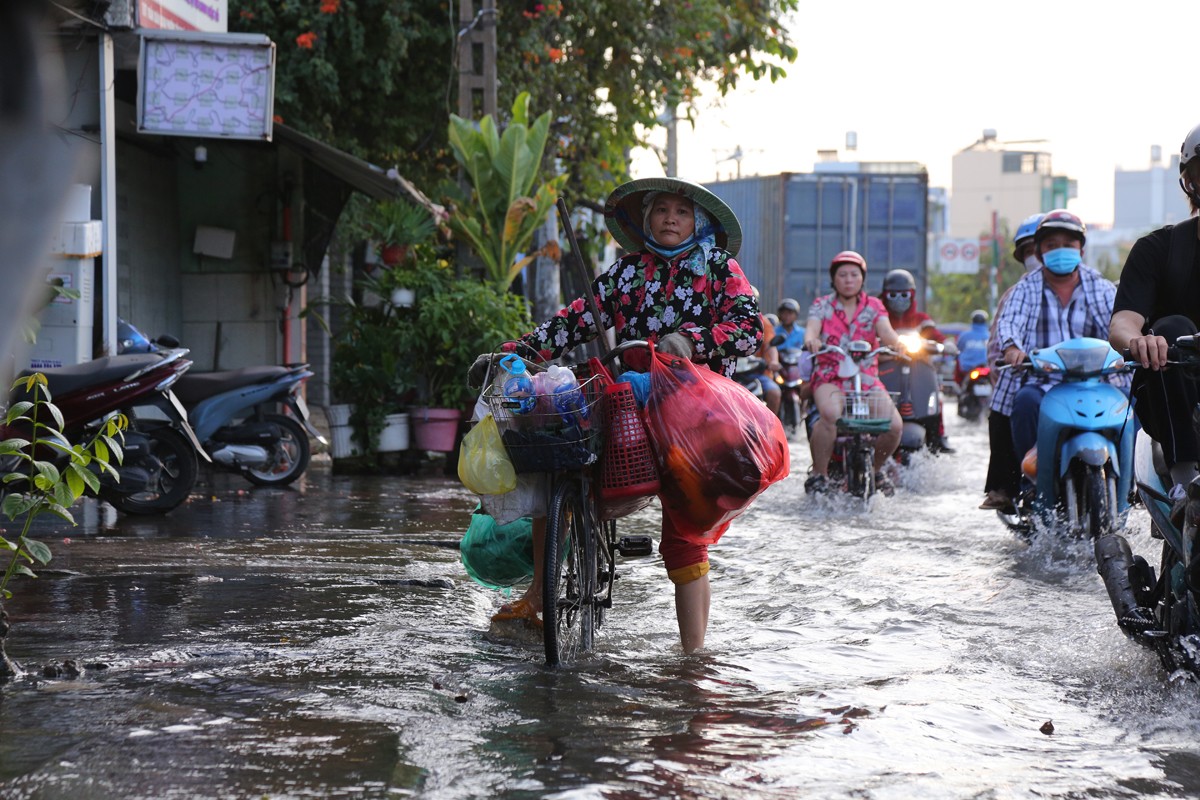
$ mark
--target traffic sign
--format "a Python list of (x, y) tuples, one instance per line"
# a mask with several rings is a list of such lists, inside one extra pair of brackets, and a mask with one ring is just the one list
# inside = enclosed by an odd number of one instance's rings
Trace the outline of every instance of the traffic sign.
[(939, 258), (939, 271), (944, 274), (976, 274), (979, 270), (979, 262), (980, 246), (977, 240), (969, 238), (956, 238), (944, 237), (939, 240), (938, 250)]

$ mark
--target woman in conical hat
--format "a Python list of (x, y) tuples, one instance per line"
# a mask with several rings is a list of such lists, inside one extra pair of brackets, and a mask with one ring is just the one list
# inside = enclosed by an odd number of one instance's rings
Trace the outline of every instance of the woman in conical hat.
[[(737, 218), (724, 202), (701, 186), (675, 177), (632, 180), (611, 192), (604, 211), (607, 228), (627, 252), (593, 282), (591, 289), (601, 314), (600, 328), (613, 328), (618, 342), (643, 339), (655, 342), (658, 350), (686, 358), (726, 376), (732, 376), (738, 356), (753, 356), (762, 340), (761, 320), (751, 285), (735, 259), (743, 235)], [(707, 546), (683, 539), (664, 515), (660, 551), (675, 589), (676, 609), (683, 650), (690, 652), (704, 646), (710, 600)], [(597, 336), (589, 305), (582, 296), (521, 339), (545, 358), (555, 358)], [(535, 552), (533, 582), (522, 598), (503, 607), (494, 619), (535, 618), (541, 610), (541, 555)], [(535, 551), (544, 537), (544, 520), (534, 520)]]

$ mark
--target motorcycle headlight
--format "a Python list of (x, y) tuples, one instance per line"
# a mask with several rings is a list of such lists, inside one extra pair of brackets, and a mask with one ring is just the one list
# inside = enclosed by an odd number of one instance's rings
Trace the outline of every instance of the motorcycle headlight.
[(915, 354), (924, 350), (924, 341), (918, 334), (904, 334), (899, 337), (901, 345), (906, 352)]

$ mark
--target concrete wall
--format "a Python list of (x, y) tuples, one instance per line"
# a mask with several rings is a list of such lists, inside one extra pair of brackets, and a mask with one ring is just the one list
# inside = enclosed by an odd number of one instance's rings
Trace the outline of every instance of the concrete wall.
[(1010, 232), (1026, 217), (1043, 209), (1043, 191), (1049, 187), (1050, 177), (1039, 173), (1002, 172), (1004, 150), (977, 149), (962, 151), (952, 158), (952, 185), (950, 202), (949, 233), (955, 237), (974, 237), (990, 231), (992, 211), (997, 211), (1002, 225), (1006, 219)]

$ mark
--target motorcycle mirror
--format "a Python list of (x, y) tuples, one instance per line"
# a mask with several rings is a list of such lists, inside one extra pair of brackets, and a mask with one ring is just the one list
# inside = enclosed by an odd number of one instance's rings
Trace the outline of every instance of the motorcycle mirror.
[(777, 334), (769, 341), (769, 346), (777, 347), (781, 344), (786, 341), (787, 337), (783, 334)]
[(180, 341), (175, 337), (168, 334), (161, 334), (155, 341), (156, 343), (169, 348), (175, 348), (180, 345)]

